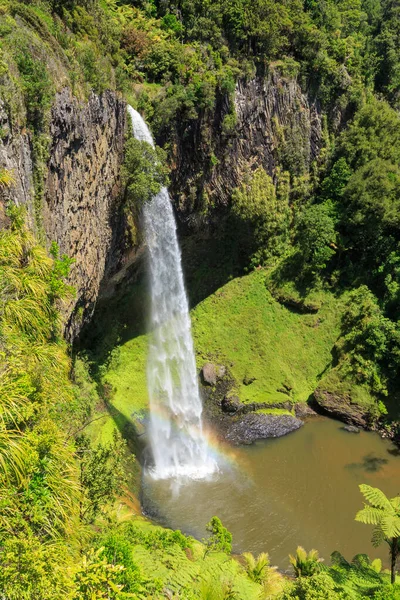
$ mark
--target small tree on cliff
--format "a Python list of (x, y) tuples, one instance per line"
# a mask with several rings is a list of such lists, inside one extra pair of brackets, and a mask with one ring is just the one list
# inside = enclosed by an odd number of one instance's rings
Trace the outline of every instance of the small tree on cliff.
[(221, 521), (218, 517), (214, 516), (207, 525), (206, 528), (210, 535), (208, 539), (203, 540), (203, 542), (206, 546), (204, 557), (206, 557), (211, 552), (225, 552), (226, 554), (230, 554), (232, 549), (232, 534), (223, 526)]
[(355, 520), (367, 524), (374, 526), (372, 542), (376, 548), (384, 541), (389, 545), (391, 562), (391, 583), (395, 583), (395, 575), (396, 563), (400, 548), (400, 496), (389, 499), (380, 489), (371, 487), (365, 484), (359, 486), (364, 498), (370, 503), (365, 505), (363, 509), (356, 514)]

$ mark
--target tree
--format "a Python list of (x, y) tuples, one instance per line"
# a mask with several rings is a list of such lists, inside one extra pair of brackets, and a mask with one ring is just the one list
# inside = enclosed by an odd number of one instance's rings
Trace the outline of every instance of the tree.
[(257, 583), (263, 583), (266, 578), (268, 574), (268, 570), (270, 562), (269, 559), (269, 555), (266, 553), (260, 553), (256, 559), (252, 553), (247, 552), (242, 555), (245, 560), (245, 567), (248, 577), (253, 581)]
[(168, 184), (167, 169), (164, 164), (165, 158), (165, 154), (160, 148), (154, 149), (148, 142), (138, 140), (132, 137), (126, 142), (124, 163), (122, 172), (126, 183), (126, 198), (129, 209), (137, 213), (144, 203), (149, 200), (160, 191), (161, 187)]
[(207, 525), (206, 529), (210, 534), (208, 539), (203, 540), (203, 542), (206, 546), (204, 557), (208, 555), (211, 552), (223, 552), (230, 555), (232, 548), (232, 534), (223, 526), (221, 521), (218, 517), (214, 516)]
[(381, 239), (382, 234), (388, 237), (391, 233), (399, 236), (400, 200), (400, 168), (390, 162), (378, 158), (371, 161), (366, 165), (362, 167), (351, 177), (344, 193), (345, 215), (345, 229), (350, 239), (354, 240), (361, 252), (365, 246), (370, 247), (373, 251), (385, 242)]
[(364, 497), (368, 502), (356, 515), (355, 520), (367, 524), (374, 526), (372, 542), (376, 548), (384, 541), (389, 545), (389, 550), (391, 562), (391, 584), (395, 582), (396, 561), (400, 550), (400, 496), (390, 499), (379, 489), (362, 483), (359, 487)]
[(335, 222), (331, 214), (330, 206), (326, 203), (309, 206), (299, 217), (297, 225), (297, 238), (301, 254), (303, 258), (305, 270), (309, 271), (313, 276), (326, 267), (330, 259), (334, 256), (336, 248), (336, 239)]
[(313, 549), (307, 553), (304, 547), (298, 546), (295, 556), (289, 555), (290, 562), (293, 566), (296, 577), (309, 577), (315, 574), (320, 568), (320, 564), (323, 559), (319, 558), (318, 551)]
[(277, 567), (271, 567), (268, 553), (261, 553), (256, 557), (251, 553), (247, 552), (242, 554), (245, 562), (244, 566), (248, 577), (252, 581), (263, 586), (264, 594), (268, 597), (276, 594), (281, 591), (282, 591), (283, 581), (282, 575), (277, 571)]
[(248, 229), (251, 244), (256, 250), (252, 259), (252, 265), (256, 266), (272, 257), (281, 255), (285, 249), (288, 239), (290, 219), (290, 210), (288, 201), (289, 193), (289, 186), (287, 173), (281, 173), (276, 188), (271, 178), (261, 166), (253, 172), (249, 170), (245, 173), (241, 185), (232, 192), (232, 212)]
[(349, 127), (344, 131), (339, 140), (338, 151), (341, 156), (345, 156), (349, 166), (355, 170), (378, 157), (397, 165), (400, 159), (400, 120), (399, 115), (388, 103), (374, 99), (359, 110)]
[(80, 517), (83, 522), (92, 523), (105, 507), (113, 503), (118, 495), (122, 491), (122, 487), (125, 482), (125, 476), (123, 466), (123, 459), (125, 451), (125, 444), (120, 436), (114, 431), (112, 444), (105, 445), (100, 444), (96, 447), (91, 446), (88, 438), (83, 435), (77, 439), (78, 453), (80, 459), (80, 480), (82, 491), (80, 507)]

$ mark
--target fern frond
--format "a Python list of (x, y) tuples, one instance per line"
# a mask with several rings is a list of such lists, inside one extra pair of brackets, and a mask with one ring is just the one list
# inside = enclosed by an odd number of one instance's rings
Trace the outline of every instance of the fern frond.
[(242, 555), (245, 560), (245, 568), (247, 572), (254, 569), (255, 565), (255, 558), (253, 554), (249, 552), (246, 552), (242, 554)]
[(388, 514), (383, 516), (380, 525), (383, 533), (386, 537), (391, 538), (396, 537), (400, 537), (400, 516)]
[(400, 496), (396, 496), (396, 497), (390, 499), (390, 502), (393, 507), (395, 511), (400, 513)]
[(377, 525), (380, 523), (384, 513), (382, 509), (376, 508), (368, 505), (359, 511), (358, 511), (355, 517), (355, 520), (362, 523), (372, 525)]
[(384, 537), (381, 527), (376, 527), (373, 531), (372, 538), (371, 540), (374, 547), (378, 547), (385, 539), (385, 535)]
[(359, 487), (361, 492), (365, 498), (373, 507), (388, 510), (392, 510), (392, 506), (389, 499), (386, 496), (379, 488), (375, 488), (370, 486), (366, 484), (361, 484)]

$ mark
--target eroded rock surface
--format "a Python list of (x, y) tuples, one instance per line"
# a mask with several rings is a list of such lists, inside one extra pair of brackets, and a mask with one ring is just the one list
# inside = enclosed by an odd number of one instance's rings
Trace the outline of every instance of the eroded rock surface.
[[(123, 160), (124, 138), (126, 123), (126, 105), (115, 93), (106, 92), (100, 96), (92, 94), (87, 102), (78, 101), (67, 87), (56, 94), (51, 114), (49, 134), (50, 144), (44, 179), (44, 198), (35, 198), (32, 138), (30, 133), (20, 125), (12, 120), (0, 102), (0, 125), (2, 132), (0, 143), (0, 167), (9, 170), (13, 175), (14, 183), (11, 187), (1, 191), (0, 204), (0, 227), (6, 225), (5, 206), (8, 201), (27, 208), (28, 226), (49, 246), (54, 240), (59, 245), (60, 251), (74, 260), (70, 272), (69, 282), (77, 292), (62, 306), (67, 337), (72, 340), (79, 332), (83, 324), (89, 321), (101, 289), (131, 259), (132, 249), (126, 248), (125, 237), (126, 225), (121, 203), (121, 183), (120, 168)], [(21, 100), (21, 114), (25, 111)]]
[[(81, 104), (73, 97), (68, 89), (64, 89), (56, 98), (52, 111), (52, 119), (50, 129), (51, 141), (43, 217), (48, 244), (54, 239), (59, 245), (61, 250), (76, 261), (71, 265), (70, 279), (77, 291), (77, 297), (71, 300), (66, 308), (67, 314), (71, 315), (77, 305), (86, 321), (90, 318), (103, 281), (114, 274), (122, 260), (124, 249), (124, 217), (120, 206), (121, 188), (120, 168), (123, 158), (124, 136), (126, 120), (126, 104), (110, 91), (100, 96), (92, 94), (87, 104)], [(68, 322), (69, 337), (74, 337), (79, 331), (82, 319), (72, 318)]]
[(358, 427), (364, 428), (368, 427), (370, 421), (369, 416), (360, 405), (353, 403), (348, 395), (338, 395), (340, 394), (317, 388), (314, 393), (314, 397), (320, 411), (328, 415), (338, 419), (350, 425), (354, 425)]
[(250, 444), (259, 439), (263, 439), (280, 437), (297, 430), (303, 425), (302, 421), (290, 415), (276, 415), (251, 413), (243, 416), (237, 421), (233, 421), (226, 433), (226, 439), (237, 445), (246, 444)]
[[(245, 168), (250, 165), (254, 168), (261, 165), (273, 178), (281, 161), (282, 149), (286, 148), (294, 156), (299, 172), (307, 173), (312, 161), (318, 156), (322, 145), (322, 120), (319, 105), (304, 93), (295, 78), (282, 77), (276, 70), (272, 69), (266, 77), (257, 77), (252, 80), (240, 80), (237, 84), (234, 97), (236, 124), (231, 134), (223, 135), (222, 122), (229, 110), (228, 98), (220, 98), (212, 121), (205, 123), (200, 121), (182, 131), (178, 131), (174, 145), (173, 168), (171, 175), (171, 189), (175, 198), (179, 218), (193, 230), (219, 219), (221, 209), (229, 204), (232, 190), (239, 185)], [(204, 211), (204, 201), (205, 197), (212, 210)], [(210, 161), (210, 146), (216, 159)]]

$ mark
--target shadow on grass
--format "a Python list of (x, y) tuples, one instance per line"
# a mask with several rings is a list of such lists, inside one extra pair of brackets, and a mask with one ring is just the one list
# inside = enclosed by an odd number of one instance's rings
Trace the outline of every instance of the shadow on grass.
[(138, 460), (141, 463), (146, 446), (145, 433), (138, 430), (133, 421), (120, 412), (112, 403), (107, 402), (106, 405), (107, 410), (117, 427), (122, 437), (126, 440), (129, 450)]
[[(146, 274), (146, 261), (142, 259), (135, 269), (135, 274), (120, 284), (119, 288), (113, 296), (98, 301), (94, 315), (89, 325), (85, 327), (79, 339), (75, 344), (75, 351), (83, 351), (88, 354), (95, 370), (106, 363), (113, 349), (117, 346), (146, 333), (150, 300)], [(209, 234), (202, 233), (194, 234), (181, 240), (182, 252), (182, 265), (190, 308), (192, 308), (234, 277), (241, 275), (248, 257), (240, 241), (240, 236), (224, 225), (218, 235), (215, 231)]]
[(107, 363), (113, 350), (118, 346), (130, 340), (146, 333), (147, 327), (147, 311), (149, 300), (147, 286), (143, 275), (135, 281), (124, 285), (113, 297), (99, 300), (93, 317), (89, 325), (85, 327), (74, 349), (78, 352), (82, 351), (87, 354), (92, 365), (92, 374), (95, 379), (99, 379), (99, 368)]
[(232, 279), (244, 274), (244, 270), (249, 262), (249, 250), (244, 240), (242, 240), (240, 232), (237, 226), (229, 227), (229, 223), (225, 223), (218, 232), (200, 233), (182, 239), (182, 265), (189, 302), (191, 309), (224, 285)]

